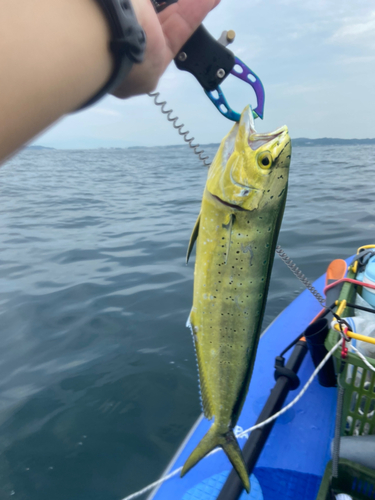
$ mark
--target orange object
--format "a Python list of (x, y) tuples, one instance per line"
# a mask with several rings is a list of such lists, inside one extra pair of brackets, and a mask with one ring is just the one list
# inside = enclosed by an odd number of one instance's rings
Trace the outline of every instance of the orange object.
[[(347, 268), (347, 264), (344, 260), (340, 259), (336, 259), (330, 263), (327, 269), (326, 276), (326, 287), (331, 284), (342, 279), (346, 276)], [(310, 324), (317, 320), (325, 311), (323, 308), (314, 318), (310, 323)], [(306, 340), (303, 336), (300, 340)]]
[(347, 269), (347, 264), (344, 260), (340, 259), (335, 259), (337, 260), (332, 261), (328, 267), (326, 275), (326, 286), (330, 285), (332, 283), (345, 277)]

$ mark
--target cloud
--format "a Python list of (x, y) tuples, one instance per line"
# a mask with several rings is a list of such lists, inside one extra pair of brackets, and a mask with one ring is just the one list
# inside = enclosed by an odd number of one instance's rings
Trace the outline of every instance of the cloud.
[(354, 65), (354, 64), (358, 65), (362, 65), (362, 66), (366, 64), (375, 62), (375, 55), (370, 55), (366, 56), (356, 56), (348, 57), (344, 56), (339, 59), (338, 62), (339, 64), (348, 65)]
[(369, 43), (373, 48), (375, 45), (375, 11), (372, 11), (361, 19), (353, 22), (353, 18), (349, 18), (345, 19), (342, 26), (332, 35), (331, 40), (332, 42), (341, 43), (353, 43), (364, 44), (368, 47)]
[(303, 94), (308, 94), (310, 95), (318, 93), (318, 94), (322, 94), (326, 91), (333, 87), (329, 84), (316, 83), (312, 84), (282, 84), (278, 84), (270, 85), (269, 88), (271, 88), (275, 91), (280, 93), (280, 95), (289, 96), (293, 96)]

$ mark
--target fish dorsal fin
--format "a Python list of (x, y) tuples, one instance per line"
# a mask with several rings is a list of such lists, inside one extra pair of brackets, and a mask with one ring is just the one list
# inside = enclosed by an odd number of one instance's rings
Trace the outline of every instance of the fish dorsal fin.
[(197, 239), (199, 231), (199, 228), (201, 215), (200, 213), (193, 229), (188, 248), (186, 260), (186, 263), (188, 263), (190, 256), (194, 246), (195, 242)]

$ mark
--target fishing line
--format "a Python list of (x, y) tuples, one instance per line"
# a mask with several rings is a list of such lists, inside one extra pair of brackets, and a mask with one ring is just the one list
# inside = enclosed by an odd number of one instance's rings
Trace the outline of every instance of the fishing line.
[(187, 130), (183, 130), (185, 124), (178, 124), (179, 118), (178, 116), (173, 117), (174, 109), (166, 109), (167, 105), (167, 101), (158, 100), (158, 97), (160, 97), (160, 92), (154, 92), (148, 94), (153, 100), (155, 105), (160, 107), (160, 111), (167, 117), (168, 121), (172, 123), (173, 127), (177, 130), (179, 134), (187, 144), (193, 151), (203, 163), (204, 166), (208, 167), (211, 165), (211, 161), (209, 160), (209, 156), (205, 153), (204, 149), (200, 149), (200, 144), (194, 144), (195, 137), (188, 137), (191, 131)]
[(279, 245), (276, 248), (276, 252), (287, 266), (292, 272), (304, 285), (312, 294), (319, 302), (325, 308), (325, 300), (312, 284), (306, 277), (289, 256), (285, 252)]

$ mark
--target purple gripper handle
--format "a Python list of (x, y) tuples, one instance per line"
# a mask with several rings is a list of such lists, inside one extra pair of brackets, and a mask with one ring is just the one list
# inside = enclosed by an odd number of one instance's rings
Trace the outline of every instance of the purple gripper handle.
[[(237, 57), (235, 57), (235, 65), (231, 71), (231, 74), (251, 85), (256, 95), (257, 99), (257, 107), (253, 111), (262, 119), (263, 119), (265, 99), (265, 93), (263, 85), (261, 81), (257, 75), (242, 61)], [(241, 70), (237, 68), (240, 66)]]

